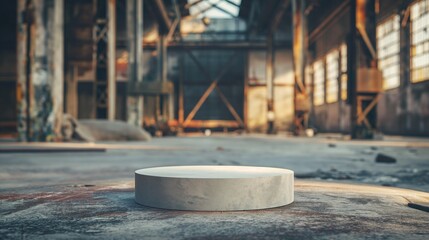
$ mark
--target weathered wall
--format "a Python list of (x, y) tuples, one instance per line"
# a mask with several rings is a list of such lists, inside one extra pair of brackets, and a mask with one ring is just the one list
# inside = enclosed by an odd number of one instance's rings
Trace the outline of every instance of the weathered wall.
[[(325, 57), (327, 53), (333, 49), (339, 48), (341, 44), (346, 43), (349, 26), (349, 10), (347, 7), (344, 11), (339, 13), (339, 14), (327, 27), (320, 31), (320, 34), (316, 35), (313, 41), (310, 42), (310, 54), (308, 62), (311, 64), (315, 61)], [(339, 90), (338, 102), (328, 103), (318, 106), (314, 106), (313, 104), (309, 122), (310, 127), (315, 127), (318, 131), (327, 132), (348, 132), (350, 128), (350, 108), (345, 101), (341, 99)], [(324, 20), (323, 18), (317, 19), (311, 19), (314, 26), (309, 29), (315, 30), (313, 29)], [(326, 14), (335, 9), (332, 5), (329, 10), (326, 10)]]
[(347, 133), (350, 128), (350, 108), (345, 102), (340, 100), (339, 102), (334, 103), (326, 104), (319, 106), (314, 107), (314, 116), (311, 122), (310, 126), (315, 127), (318, 131), (329, 132), (336, 132)]
[[(409, 67), (410, 59), (409, 31), (410, 31), (409, 21), (405, 21), (406, 25), (402, 26), (400, 31), (401, 36), (400, 71), (401, 82), (399, 87), (384, 92), (377, 106), (377, 127), (382, 133), (389, 134), (410, 135), (429, 136), (429, 81), (425, 81), (420, 83), (411, 83)], [(313, 106), (311, 115), (310, 124), (323, 132), (349, 132), (350, 128), (350, 106), (341, 100), (339, 102), (317, 106)], [(324, 56), (332, 49), (337, 47), (342, 43), (346, 42), (349, 25), (349, 18), (348, 9), (339, 14), (333, 22), (327, 26), (311, 44), (310, 47), (311, 56), (310, 63)], [(377, 17), (377, 23), (394, 14), (400, 14), (402, 22), (409, 4), (414, 1), (386, 0), (380, 0), (380, 11)], [(313, 21), (321, 21), (321, 19), (313, 19)]]
[[(265, 132), (267, 129), (267, 93), (265, 71), (266, 61), (266, 51), (250, 51), (248, 55), (247, 88), (247, 116), (246, 114), (247, 127), (249, 131), (258, 132)], [(274, 63), (274, 101), (275, 123), (275, 129), (279, 131), (287, 131), (291, 129), (292, 124), (294, 107), (293, 98), (293, 84), (294, 80), (293, 76), (292, 59), (292, 52), (289, 50), (282, 50), (278, 49), (275, 54)]]
[(395, 14), (399, 14), (401, 23), (405, 23), (400, 29), (401, 46), (400, 59), (400, 75), (401, 79), (399, 87), (384, 92), (382, 97), (377, 107), (378, 121), (378, 128), (383, 132), (387, 134), (414, 135), (425, 136), (429, 136), (429, 81), (425, 81), (418, 83), (411, 83), (410, 78), (410, 22), (404, 19), (406, 16), (406, 8), (414, 1), (386, 0), (380, 0), (380, 13), (377, 19), (379, 22)]

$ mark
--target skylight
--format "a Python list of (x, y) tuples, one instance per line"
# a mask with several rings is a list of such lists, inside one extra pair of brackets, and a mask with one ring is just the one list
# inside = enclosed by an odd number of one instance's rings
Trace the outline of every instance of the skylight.
[(238, 16), (241, 0), (188, 0), (187, 8), (188, 6), (191, 15), (196, 18), (233, 18)]

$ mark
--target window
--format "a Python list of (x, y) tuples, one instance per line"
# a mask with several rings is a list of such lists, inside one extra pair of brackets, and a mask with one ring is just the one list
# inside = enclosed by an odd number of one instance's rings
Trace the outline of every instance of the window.
[(241, 0), (231, 0), (227, 1), (221, 0), (203, 0), (205, 1), (197, 0), (189, 0), (188, 3), (190, 14), (198, 18), (233, 18), (238, 16), (240, 4), (241, 4)]
[(343, 100), (347, 100), (347, 58), (347, 46), (346, 44), (342, 44), (340, 48), (341, 62), (341, 67), (340, 65), (341, 71), (341, 99)]
[(422, 0), (417, 2), (411, 6), (411, 68), (411, 82), (419, 82), (429, 80), (429, 0)]
[(317, 106), (321, 105), (324, 103), (325, 93), (324, 85), (325, 81), (325, 75), (324, 64), (323, 60), (319, 60), (315, 62), (314, 62), (313, 66), (314, 76), (314, 105)]
[(400, 83), (400, 63), (399, 65), (400, 40), (399, 42), (400, 36), (399, 30), (400, 20), (399, 15), (395, 15), (377, 26), (377, 40), (378, 62), (378, 68), (382, 71), (383, 79), (383, 86), (385, 90), (386, 90), (398, 87)]
[(326, 83), (326, 99), (327, 103), (331, 103), (339, 101), (338, 100), (338, 90), (339, 64), (339, 52), (338, 50), (334, 50), (329, 53), (326, 57), (326, 78), (327, 76)]

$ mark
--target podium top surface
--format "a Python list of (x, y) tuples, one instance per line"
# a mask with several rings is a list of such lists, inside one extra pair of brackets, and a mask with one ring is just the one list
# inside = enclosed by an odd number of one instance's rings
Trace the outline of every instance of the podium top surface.
[(192, 179), (196, 178), (201, 179), (221, 179), (252, 178), (269, 177), (285, 175), (293, 175), (293, 171), (287, 169), (267, 167), (241, 166), (229, 166), (207, 165), (200, 166), (179, 166), (157, 167), (141, 169), (135, 171), (135, 173), (139, 175), (156, 177), (175, 178), (187, 178)]

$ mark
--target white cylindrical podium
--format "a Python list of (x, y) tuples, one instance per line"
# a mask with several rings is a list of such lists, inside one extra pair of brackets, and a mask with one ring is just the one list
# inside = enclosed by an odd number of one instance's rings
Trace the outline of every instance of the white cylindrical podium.
[(215, 211), (230, 211), (263, 209), (283, 206), (292, 203), (294, 199), (294, 172), (287, 169), (263, 167), (239, 166), (170, 166), (168, 167), (159, 167), (142, 169), (135, 171), (135, 198), (136, 202), (142, 205), (158, 208), (180, 210)]

